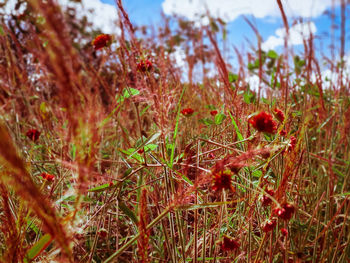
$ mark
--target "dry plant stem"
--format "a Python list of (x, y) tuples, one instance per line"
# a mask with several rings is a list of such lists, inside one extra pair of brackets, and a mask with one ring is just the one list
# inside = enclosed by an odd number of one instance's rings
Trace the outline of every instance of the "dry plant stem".
[[(309, 232), (312, 225), (313, 220), (314, 222), (314, 217), (316, 216), (319, 206), (325, 195), (325, 192), (323, 192), (320, 198), (317, 203), (313, 213), (310, 220), (310, 224), (309, 225), (305, 235), (303, 239), (300, 243), (300, 247), (299, 249), (304, 247), (304, 245), (306, 241), (307, 235)], [(299, 211), (300, 213), (300, 210)]]
[[(95, 251), (97, 243), (98, 237), (98, 232), (101, 226), (102, 221), (104, 217), (104, 211), (102, 207), (101, 211), (100, 218), (99, 216), (98, 222), (96, 226), (96, 231), (94, 239), (92, 248), (90, 254), (89, 253), (88, 263), (92, 263), (91, 262), (93, 258), (93, 255)], [(104, 197), (104, 202), (106, 201), (107, 197), (107, 192)]]
[(267, 233), (264, 233), (264, 235), (260, 243), (257, 253), (255, 258), (254, 263), (258, 263), (259, 257), (264, 244), (266, 239), (268, 235)]
[[(138, 233), (121, 247), (119, 250), (114, 253), (107, 259), (103, 262), (106, 263), (110, 262), (114, 259), (117, 259), (121, 254), (139, 238), (140, 234), (141, 233)], [(168, 206), (167, 208), (163, 210), (163, 212), (159, 215), (148, 225), (147, 224), (146, 230), (148, 230), (150, 229), (165, 217), (173, 208), (172, 206)]]
[[(170, 251), (174, 263), (176, 263), (176, 255), (175, 253), (176, 251), (175, 246), (176, 248), (175, 241), (175, 233), (174, 229), (173, 218), (171, 214), (168, 215), (168, 216), (170, 227), (170, 237), (172, 248)], [(172, 197), (171, 192), (171, 188), (170, 183), (169, 174), (168, 170), (166, 166), (164, 166), (164, 173), (165, 191), (166, 198), (165, 199), (167, 203), (170, 202), (170, 201)], [(166, 158), (164, 146), (166, 145), (165, 139), (163, 139), (163, 142), (161, 146), (162, 154), (163, 159), (165, 160)]]
[[(196, 208), (194, 218), (194, 263), (197, 263), (198, 251), (198, 211)], [(195, 172), (197, 178), (199, 163), (199, 157), (200, 147), (200, 143), (201, 142), (197, 141), (197, 158), (196, 167), (197, 165), (196, 174)], [(195, 203), (197, 206), (198, 202), (198, 193), (196, 188), (195, 193)]]
[[(336, 257), (340, 243), (340, 239), (341, 240), (344, 233), (344, 230), (346, 226), (346, 224), (343, 224), (342, 229), (341, 227), (341, 231), (337, 239), (338, 239), (336, 247), (335, 246), (333, 257), (331, 263), (336, 262)], [(347, 207), (345, 211), (344, 218), (344, 222), (347, 222), (348, 217), (350, 208), (349, 204), (347, 204)], [(331, 251), (331, 246), (330, 248), (330, 253)]]

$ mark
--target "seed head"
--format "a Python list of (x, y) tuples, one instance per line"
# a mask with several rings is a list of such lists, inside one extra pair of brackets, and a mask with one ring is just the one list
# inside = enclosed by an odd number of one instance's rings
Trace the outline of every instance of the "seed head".
[(223, 170), (225, 171), (219, 171), (214, 173), (213, 177), (212, 186), (213, 191), (220, 191), (223, 189), (232, 190), (232, 172), (228, 170)]

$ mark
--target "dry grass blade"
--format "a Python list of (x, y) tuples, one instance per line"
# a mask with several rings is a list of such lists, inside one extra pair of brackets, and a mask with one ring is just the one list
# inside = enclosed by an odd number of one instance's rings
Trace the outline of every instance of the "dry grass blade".
[(71, 246), (71, 241), (68, 234), (65, 229), (62, 218), (59, 218), (55, 209), (52, 205), (33, 182), (30, 175), (27, 170), (24, 162), (18, 154), (12, 139), (3, 123), (0, 123), (0, 153), (2, 166), (2, 173), (0, 178), (3, 184), (10, 186), (35, 213), (43, 223), (45, 231), (47, 231), (55, 240), (61, 248), (68, 260), (70, 260), (72, 255)]

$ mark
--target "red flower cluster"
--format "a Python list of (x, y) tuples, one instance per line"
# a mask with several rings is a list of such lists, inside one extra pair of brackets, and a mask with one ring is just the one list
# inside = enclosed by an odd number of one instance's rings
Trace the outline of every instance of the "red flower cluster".
[(209, 153), (208, 156), (210, 159), (215, 159), (215, 154), (213, 153)]
[(271, 231), (275, 228), (277, 224), (276, 220), (272, 219), (274, 220), (268, 220), (264, 225), (262, 228), (262, 230), (266, 233)]
[(285, 203), (280, 207), (282, 208), (277, 208), (273, 211), (275, 215), (276, 215), (280, 218), (284, 220), (290, 220), (295, 210), (294, 206), (290, 204), (286, 203)]
[(31, 129), (27, 131), (26, 136), (31, 140), (35, 142), (36, 141), (37, 141), (41, 133), (37, 130), (35, 129)]
[(98, 232), (98, 234), (101, 238), (105, 239), (108, 235), (108, 231), (105, 229), (101, 228)]
[(286, 130), (282, 130), (278, 133), (282, 136), (284, 136), (288, 133), (287, 132)]
[(288, 230), (285, 228), (283, 228), (280, 230), (282, 235), (285, 236), (289, 235), (288, 234)]
[(137, 153), (142, 154), (144, 153), (144, 148), (142, 148), (138, 150)]
[(195, 111), (191, 108), (186, 108), (182, 110), (181, 113), (185, 116), (191, 116), (194, 112)]
[(40, 176), (44, 179), (50, 182), (54, 181), (55, 177), (56, 176), (43, 172)]
[(214, 110), (209, 113), (213, 116), (216, 116), (218, 113), (218, 111), (216, 110)]
[(221, 171), (217, 172), (213, 175), (213, 179), (212, 186), (213, 191), (220, 191), (223, 189), (232, 190), (232, 173), (228, 170), (224, 170), (226, 171)]
[(284, 121), (285, 117), (284, 113), (280, 110), (280, 109), (276, 108), (274, 110), (276, 118), (282, 123)]
[(291, 136), (290, 139), (290, 141), (288, 145), (288, 152), (291, 152), (295, 147), (297, 143), (297, 139), (293, 136)]
[[(262, 206), (267, 206), (271, 204), (272, 203), (272, 199), (266, 195), (263, 195), (262, 202)], [(271, 196), (275, 195), (274, 194), (274, 190), (270, 189), (266, 189), (265, 192)]]
[(240, 246), (240, 244), (235, 240), (225, 235), (224, 234), (223, 240), (221, 242), (220, 246), (222, 251), (231, 251), (239, 248)]
[(112, 37), (111, 39), (111, 35), (107, 34), (100, 34), (92, 41), (92, 45), (93, 45), (95, 50), (98, 50), (103, 48), (107, 46), (111, 43)]
[(263, 111), (249, 119), (249, 123), (257, 130), (260, 132), (264, 132), (272, 134), (275, 134), (277, 130), (277, 124), (273, 119), (272, 115)]
[(141, 60), (137, 65), (137, 70), (141, 72), (151, 71), (150, 70), (152, 69), (152, 65), (151, 61), (150, 61), (147, 59), (143, 60)]

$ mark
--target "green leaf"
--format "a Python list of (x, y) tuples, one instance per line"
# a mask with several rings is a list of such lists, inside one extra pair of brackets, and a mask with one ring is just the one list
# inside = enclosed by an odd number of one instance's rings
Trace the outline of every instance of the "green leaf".
[(133, 168), (129, 168), (124, 172), (123, 177), (125, 177), (129, 175), (130, 175), (133, 170)]
[(278, 58), (278, 54), (273, 50), (269, 50), (267, 54), (267, 56), (273, 59), (274, 59)]
[(244, 139), (234, 119), (232, 115), (231, 114), (230, 112), (229, 115), (231, 118), (231, 120), (236, 132), (238, 140), (240, 141), (244, 140)]
[(256, 67), (255, 68), (254, 64), (250, 63), (248, 63), (248, 69), (250, 70), (254, 70)]
[(269, 104), (269, 102), (266, 98), (262, 97), (261, 98), (262, 102), (266, 104)]
[[(231, 119), (231, 121), (235, 129), (237, 136), (238, 141), (240, 141), (244, 140), (244, 139), (241, 132), (240, 131), (233, 117), (229, 111), (229, 115)], [(242, 142), (243, 143), (239, 143), (238, 146), (241, 149), (239, 150), (244, 150), (244, 143)]]
[(238, 79), (238, 75), (236, 74), (234, 74), (230, 72), (229, 75), (229, 82), (232, 83), (237, 81)]
[(178, 130), (179, 121), (180, 115), (181, 105), (181, 101), (185, 92), (186, 88), (186, 86), (184, 86), (179, 99), (177, 107), (177, 113), (175, 127), (173, 136), (173, 140), (172, 142), (170, 158), (169, 163), (169, 167), (172, 168), (173, 166), (175, 151), (175, 146)]
[(128, 89), (124, 89), (124, 94), (122, 95), (126, 98), (128, 98), (132, 96), (135, 96), (140, 94), (140, 91), (136, 89), (132, 88), (126, 88)]
[(27, 222), (28, 228), (32, 229), (36, 234), (37, 235), (39, 235), (39, 231), (40, 231), (38, 227), (34, 221), (35, 220), (31, 220), (27, 219)]
[(252, 176), (255, 177), (260, 178), (262, 175), (262, 171), (260, 170), (256, 170), (252, 172)]
[(214, 110), (217, 108), (213, 105), (209, 104), (210, 105), (206, 105), (205, 107), (210, 110)]
[(104, 184), (93, 188), (88, 190), (90, 192), (100, 192), (110, 188), (112, 187), (107, 183), (108, 184)]
[(138, 161), (141, 162), (142, 162), (143, 158), (137, 153), (137, 149), (133, 148), (130, 148), (126, 150), (120, 149), (121, 152), (129, 156), (127, 157), (129, 158), (133, 158)]
[(243, 96), (244, 100), (247, 104), (250, 104), (255, 102), (255, 94), (248, 89), (247, 89)]
[(73, 162), (75, 160), (76, 156), (76, 148), (75, 144), (71, 144), (70, 153), (70, 154)]
[(226, 117), (226, 115), (221, 113), (218, 113), (215, 117), (215, 124), (217, 125), (221, 125), (224, 120)]
[(213, 19), (211, 19), (210, 24), (211, 28), (213, 32), (218, 32), (219, 31), (219, 27), (218, 26)]
[(214, 122), (212, 119), (208, 118), (205, 118), (201, 119), (198, 121), (206, 125), (206, 126), (210, 126), (215, 123)]
[(132, 96), (135, 96), (140, 94), (140, 91), (136, 89), (128, 87), (123, 90), (122, 95), (118, 98), (117, 99), (117, 103), (121, 103), (122, 102), (126, 99)]
[(144, 149), (145, 152), (152, 151), (153, 151), (159, 146), (156, 144), (149, 144), (145, 146)]
[(133, 211), (125, 205), (125, 203), (119, 200), (119, 207), (124, 213), (126, 215), (137, 225), (138, 224), (138, 220), (137, 217)]
[(3, 36), (5, 35), (5, 33), (3, 28), (0, 24), (0, 35)]
[(46, 234), (40, 238), (30, 249), (26, 255), (23, 261), (26, 263), (30, 262), (36, 258), (39, 254), (49, 246), (52, 240), (52, 238), (50, 234)]

